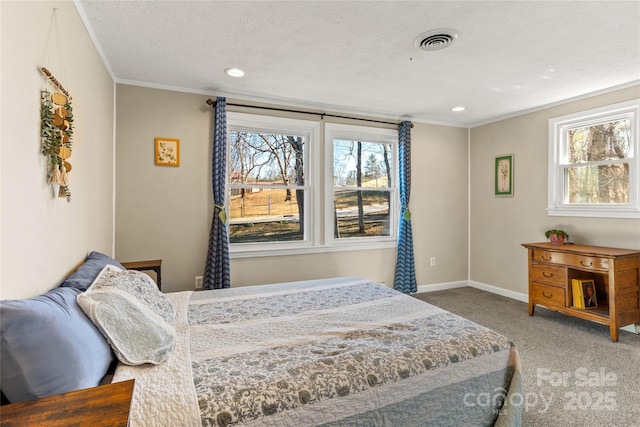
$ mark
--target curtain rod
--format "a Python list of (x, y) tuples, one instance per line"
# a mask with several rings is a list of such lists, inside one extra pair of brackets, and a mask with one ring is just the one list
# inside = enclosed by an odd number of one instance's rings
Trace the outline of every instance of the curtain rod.
[[(231, 103), (227, 103), (226, 106), (234, 106), (277, 111), (295, 113), (307, 114), (321, 116), (322, 120), (325, 116), (330, 117), (364, 121), (377, 123), (384, 124), (397, 125), (400, 123), (370, 119), (353, 117), (337, 115), (327, 113), (323, 113), (304, 111), (289, 109), (280, 108), (274, 107), (256, 106), (243, 104)], [(214, 108), (217, 102), (211, 99), (207, 99), (206, 103)], [(413, 122), (411, 126), (413, 129)]]

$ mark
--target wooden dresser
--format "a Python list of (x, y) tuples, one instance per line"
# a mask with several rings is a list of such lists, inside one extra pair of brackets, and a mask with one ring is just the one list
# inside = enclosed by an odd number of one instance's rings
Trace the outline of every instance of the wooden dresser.
[[(609, 326), (612, 341), (618, 341), (619, 328), (634, 323), (640, 323), (640, 250), (634, 250), (571, 244), (553, 244), (545, 243), (526, 243), (522, 244), (528, 251), (529, 301), (529, 315), (533, 315), (535, 306), (539, 304), (556, 311), (569, 315), (598, 322)], [(593, 280), (598, 301), (598, 307), (593, 309), (580, 309), (574, 307), (572, 288), (572, 279), (582, 279)]]
[(134, 388), (134, 379), (126, 381), (44, 397), (39, 399), (2, 406), (0, 410), (0, 425), (4, 427), (21, 426), (36, 426), (59, 427), (80, 426), (103, 427), (127, 427), (128, 423), (130, 404)]

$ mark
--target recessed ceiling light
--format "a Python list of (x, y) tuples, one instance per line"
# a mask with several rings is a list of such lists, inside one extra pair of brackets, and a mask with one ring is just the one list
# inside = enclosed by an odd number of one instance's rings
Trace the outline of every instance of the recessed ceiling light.
[(244, 72), (244, 71), (238, 68), (227, 68), (226, 70), (225, 68), (225, 73), (230, 76), (235, 77), (243, 77), (245, 73)]
[(465, 110), (467, 108), (463, 106), (455, 106), (451, 108), (452, 113), (453, 112), (461, 112)]

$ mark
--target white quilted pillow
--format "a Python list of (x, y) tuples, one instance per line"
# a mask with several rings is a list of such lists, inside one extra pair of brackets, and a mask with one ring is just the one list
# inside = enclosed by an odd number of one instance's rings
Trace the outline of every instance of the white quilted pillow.
[(160, 292), (151, 278), (146, 274), (136, 271), (121, 270), (111, 265), (106, 265), (88, 289), (77, 297), (78, 304), (105, 337), (120, 361), (127, 365), (159, 364), (167, 358), (174, 343), (176, 334), (174, 326), (175, 312), (174, 308), (165, 295)]

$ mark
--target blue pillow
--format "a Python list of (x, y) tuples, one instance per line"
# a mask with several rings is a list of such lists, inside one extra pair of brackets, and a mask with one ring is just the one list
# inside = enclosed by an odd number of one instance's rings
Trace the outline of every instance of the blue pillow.
[(84, 263), (79, 268), (60, 284), (60, 287), (70, 287), (77, 288), (83, 291), (87, 290), (105, 266), (110, 264), (125, 270), (123, 266), (115, 260), (108, 256), (98, 252), (93, 251), (88, 254)]
[(80, 290), (73, 288), (56, 288), (43, 295), (30, 299), (0, 301), (0, 388), (11, 403), (97, 386), (106, 373), (113, 358), (110, 346), (100, 332), (86, 316), (76, 302)]

